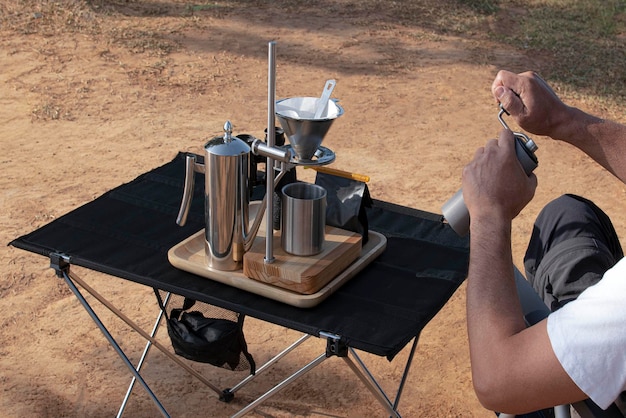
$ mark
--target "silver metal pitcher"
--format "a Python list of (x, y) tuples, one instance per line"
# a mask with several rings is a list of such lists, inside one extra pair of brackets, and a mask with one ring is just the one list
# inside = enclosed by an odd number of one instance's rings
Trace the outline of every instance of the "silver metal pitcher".
[[(224, 126), (224, 135), (209, 140), (204, 147), (204, 164), (198, 163), (195, 155), (187, 155), (184, 191), (177, 222), (181, 226), (185, 224), (193, 194), (195, 172), (205, 173), (205, 248), (208, 267), (223, 271), (231, 271), (239, 269), (245, 252), (249, 250), (260, 225), (265, 209), (265, 198), (256, 216), (251, 228), (249, 228), (249, 211), (250, 187), (248, 174), (251, 148), (246, 142), (232, 135), (232, 125), (228, 120)], [(257, 139), (252, 145), (252, 151), (256, 154), (284, 162), (289, 162), (292, 154), (288, 151), (267, 146)]]

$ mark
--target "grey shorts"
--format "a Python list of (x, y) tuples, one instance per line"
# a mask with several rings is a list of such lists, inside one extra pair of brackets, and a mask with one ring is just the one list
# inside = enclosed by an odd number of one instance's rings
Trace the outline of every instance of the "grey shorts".
[(524, 261), (527, 279), (549, 307), (554, 311), (568, 302), (575, 299), (583, 290), (599, 281), (607, 270), (623, 257), (623, 252), (613, 225), (607, 215), (591, 201), (578, 196), (568, 194), (560, 197), (549, 203), (540, 213), (535, 223)]

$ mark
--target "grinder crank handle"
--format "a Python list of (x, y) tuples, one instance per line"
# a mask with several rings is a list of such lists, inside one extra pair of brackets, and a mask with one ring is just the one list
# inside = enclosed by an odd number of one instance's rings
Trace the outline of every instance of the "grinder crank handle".
[[(517, 157), (521, 164), (526, 174), (530, 175), (538, 165), (538, 161), (534, 153), (538, 148), (535, 142), (525, 134), (520, 132), (513, 132), (515, 140), (515, 149)], [(510, 131), (510, 129), (502, 117), (503, 113), (509, 115), (500, 102), (499, 106), (500, 108), (498, 118), (504, 128)]]
[[(465, 236), (469, 231), (469, 227), (470, 219), (468, 210), (464, 202), (462, 189), (459, 189), (442, 207), (443, 218), (459, 236)], [(516, 155), (522, 166), (526, 174), (530, 175), (538, 165), (538, 161), (534, 153), (538, 148), (534, 141), (524, 134), (517, 132), (513, 132), (514, 135)], [(498, 117), (505, 129), (510, 129), (501, 117), (503, 113), (507, 113), (500, 103), (500, 112)]]
[[(525, 134), (520, 132), (513, 132), (513, 134), (516, 139), (516, 153), (522, 164), (524, 166), (523, 157), (520, 159), (520, 153), (521, 149), (518, 149), (518, 145), (523, 145), (529, 156), (535, 163), (534, 167), (529, 171), (525, 167), (524, 168), (528, 176), (537, 165), (537, 160), (534, 153), (538, 148), (535, 142), (529, 137)], [(500, 110), (498, 114), (498, 118), (500, 122), (505, 129), (510, 130), (509, 126), (507, 124), (502, 117), (505, 112), (508, 116), (509, 114), (501, 103), (499, 104)]]

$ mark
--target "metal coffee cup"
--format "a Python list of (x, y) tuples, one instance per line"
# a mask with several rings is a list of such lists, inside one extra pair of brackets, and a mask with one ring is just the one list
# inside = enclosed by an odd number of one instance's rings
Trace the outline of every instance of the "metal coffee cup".
[(325, 238), (326, 208), (326, 190), (318, 185), (300, 182), (288, 184), (282, 188), (282, 213), (281, 244), (284, 251), (290, 254), (300, 256), (310, 256), (320, 253), (323, 249)]

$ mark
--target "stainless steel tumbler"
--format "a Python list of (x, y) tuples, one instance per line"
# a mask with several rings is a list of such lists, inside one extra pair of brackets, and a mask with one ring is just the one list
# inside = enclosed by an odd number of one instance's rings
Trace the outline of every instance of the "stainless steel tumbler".
[(310, 256), (320, 253), (323, 249), (325, 237), (326, 209), (326, 190), (318, 185), (303, 182), (287, 184), (282, 190), (282, 214), (281, 243), (283, 250), (290, 254), (301, 256)]

